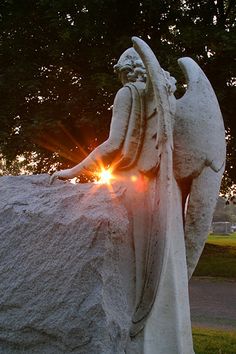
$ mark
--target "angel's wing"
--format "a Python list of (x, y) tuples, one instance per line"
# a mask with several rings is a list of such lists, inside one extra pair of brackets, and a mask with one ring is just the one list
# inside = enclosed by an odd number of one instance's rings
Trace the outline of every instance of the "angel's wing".
[[(213, 89), (209, 81), (201, 69), (195, 61), (187, 57), (179, 59), (179, 64), (185, 75), (188, 84), (186, 92), (183, 97), (177, 100), (176, 105), (176, 109), (174, 133), (174, 140), (175, 150), (174, 154), (176, 175), (182, 178), (194, 173), (196, 175), (200, 173), (203, 165), (209, 165), (212, 169), (216, 171), (220, 170), (225, 160), (225, 131), (222, 117), (218, 102)], [(186, 155), (190, 157), (186, 161)], [(193, 160), (189, 159), (192, 155)], [(194, 172), (193, 169), (193, 161), (194, 163)]]
[[(151, 49), (144, 41), (137, 37), (132, 37), (133, 44), (134, 48), (140, 56), (143, 61), (147, 71), (148, 77), (148, 84), (150, 84), (154, 95), (155, 107), (158, 113), (157, 122), (157, 133), (156, 144), (157, 148), (161, 150), (162, 144), (168, 141), (168, 143), (173, 147), (172, 125), (171, 120), (171, 110), (170, 103), (168, 99), (168, 95), (165, 75), (155, 55)], [(148, 87), (148, 90), (151, 91), (151, 88)], [(152, 94), (149, 91), (148, 94)]]
[[(143, 237), (147, 237), (146, 244), (146, 258), (141, 261), (145, 263), (145, 273), (143, 281), (143, 285), (140, 298), (137, 301), (137, 306), (132, 321), (131, 336), (135, 336), (143, 327), (146, 320), (149, 315), (158, 292), (159, 285), (165, 270), (169, 245), (171, 222), (170, 214), (171, 212), (172, 188), (173, 171), (172, 158), (172, 153), (173, 143), (171, 115), (165, 76), (154, 54), (150, 48), (145, 42), (138, 38), (132, 38), (135, 50), (137, 51), (145, 65), (149, 78), (149, 94), (147, 98), (147, 107), (148, 115), (154, 113), (155, 124), (154, 137), (154, 146), (151, 145), (150, 153), (155, 160), (158, 156), (159, 164), (159, 169), (153, 194), (151, 197), (153, 202), (151, 214), (152, 220), (150, 228)], [(147, 144), (153, 144), (150, 140)]]
[(188, 84), (186, 92), (183, 97), (176, 101), (176, 110), (174, 132), (174, 170), (175, 176), (181, 187), (186, 193), (186, 185), (189, 184), (189, 198), (186, 211), (185, 222), (186, 253), (189, 277), (192, 275), (202, 251), (210, 228), (214, 210), (218, 197), (222, 174), (223, 175), (226, 150), (225, 145), (225, 131), (222, 117), (218, 102), (213, 89), (209, 81), (197, 63), (190, 58), (180, 58), (179, 64), (185, 75)]

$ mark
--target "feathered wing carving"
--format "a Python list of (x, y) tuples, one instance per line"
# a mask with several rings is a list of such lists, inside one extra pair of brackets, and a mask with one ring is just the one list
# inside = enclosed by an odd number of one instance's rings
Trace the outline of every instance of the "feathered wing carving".
[(151, 106), (151, 110), (156, 108), (158, 113), (157, 126), (157, 132), (156, 143), (157, 149), (161, 149), (162, 145), (166, 142), (173, 148), (173, 134), (171, 120), (171, 110), (170, 103), (168, 99), (167, 85), (165, 76), (163, 70), (160, 65), (155, 55), (151, 49), (144, 41), (137, 37), (132, 37), (133, 44), (134, 48), (138, 53), (143, 61), (145, 66), (147, 70), (148, 77), (147, 90), (147, 98), (154, 102), (155, 107), (152, 107), (151, 101), (147, 106), (150, 111), (149, 104)]
[[(155, 121), (155, 129), (151, 137), (152, 143), (149, 140), (149, 147), (143, 154), (151, 160), (146, 162), (151, 163), (152, 167), (158, 167), (157, 178), (151, 196), (151, 223), (146, 235), (146, 252), (145, 268), (143, 285), (140, 297), (137, 299), (136, 308), (132, 321), (131, 336), (135, 336), (143, 327), (147, 318), (150, 313), (158, 292), (159, 285), (165, 270), (169, 245), (170, 228), (171, 221), (168, 216), (171, 211), (173, 168), (172, 158), (173, 150), (172, 117), (166, 87), (166, 80), (162, 69), (150, 47), (140, 39), (136, 37), (132, 38), (135, 50), (137, 51), (144, 63), (148, 74), (148, 83), (146, 99), (147, 117), (151, 116)], [(141, 163), (140, 170), (148, 169), (147, 164), (144, 169)]]
[(186, 212), (185, 217), (185, 229), (186, 251), (189, 278), (191, 276), (196, 266), (204, 246), (205, 241), (209, 231), (215, 206), (218, 198), (221, 180), (224, 169), (226, 151), (225, 142), (225, 132), (224, 125), (219, 105), (213, 89), (209, 81), (202, 70), (194, 60), (188, 57), (179, 59), (179, 64), (185, 75), (188, 84), (186, 92), (183, 97), (177, 100), (174, 130), (174, 170), (175, 176), (183, 192), (183, 201), (189, 193), (188, 203), (185, 207)]

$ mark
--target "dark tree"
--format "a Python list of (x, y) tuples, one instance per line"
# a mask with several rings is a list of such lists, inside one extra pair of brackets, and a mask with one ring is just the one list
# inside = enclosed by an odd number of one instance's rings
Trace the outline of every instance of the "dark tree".
[[(25, 164), (28, 170), (35, 172), (43, 172), (52, 169), (55, 163), (59, 163), (64, 167), (75, 164), (107, 136), (111, 114), (110, 108), (119, 84), (114, 75), (112, 67), (122, 52), (131, 45), (130, 39), (133, 34), (139, 36), (149, 43), (163, 67), (172, 73), (178, 80), (181, 94), (183, 76), (177, 64), (177, 57), (190, 56), (199, 63), (211, 81), (219, 99), (225, 121), (228, 137), (228, 155), (225, 188), (236, 181), (235, 161), (236, 157), (236, 122), (232, 114), (236, 109), (234, 96), (236, 84), (235, 63), (236, 34), (235, 19), (236, 14), (235, 1), (211, 0), (165, 0), (161, 1), (153, 0), (140, 1), (128, 0), (2, 0), (0, 4), (0, 21), (1, 59), (0, 151), (7, 163), (5, 170), (9, 173), (16, 173), (20, 165)], [(17, 158), (23, 154), (26, 159), (21, 163)]]

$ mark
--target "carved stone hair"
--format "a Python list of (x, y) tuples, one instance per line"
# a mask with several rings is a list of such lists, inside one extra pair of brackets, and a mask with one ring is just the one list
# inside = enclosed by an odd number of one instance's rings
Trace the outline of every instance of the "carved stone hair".
[(119, 59), (116, 65), (113, 66), (115, 73), (120, 73), (118, 72), (126, 71), (127, 73), (127, 77), (128, 81), (132, 82), (139, 81), (146, 81), (146, 70), (144, 65), (140, 57), (136, 51), (131, 47), (124, 52)]
[[(113, 66), (115, 73), (119, 74), (119, 72), (126, 71), (127, 78), (129, 82), (141, 81), (146, 82), (147, 75), (145, 67), (140, 57), (133, 47), (131, 47), (124, 52), (119, 59), (116, 65)], [(176, 89), (176, 80), (175, 78), (171, 76), (169, 72), (162, 69), (166, 82), (166, 86), (169, 94), (175, 93)]]

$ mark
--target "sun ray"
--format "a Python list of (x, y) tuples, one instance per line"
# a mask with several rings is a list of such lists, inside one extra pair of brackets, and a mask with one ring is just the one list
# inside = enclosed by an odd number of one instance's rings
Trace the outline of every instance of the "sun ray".
[(70, 133), (64, 126), (62, 123), (58, 123), (58, 125), (65, 134), (74, 144), (82, 153), (85, 156), (83, 157), (87, 157), (88, 154), (78, 142)]
[(102, 168), (99, 172), (97, 172), (98, 179), (97, 183), (100, 184), (110, 184), (112, 179), (114, 179), (114, 177), (112, 173), (113, 172), (111, 168), (105, 169), (106, 168)]

